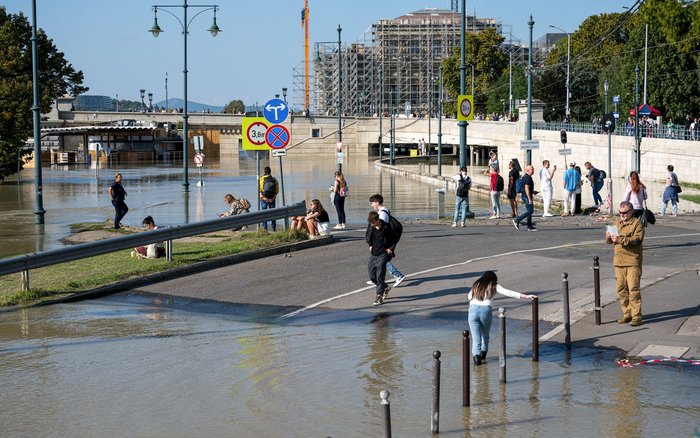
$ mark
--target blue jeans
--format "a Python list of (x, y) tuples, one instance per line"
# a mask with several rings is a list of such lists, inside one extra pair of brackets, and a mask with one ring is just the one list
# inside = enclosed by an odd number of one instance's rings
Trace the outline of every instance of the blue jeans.
[(474, 356), (478, 355), (483, 351), (488, 351), (489, 336), (492, 320), (492, 307), (487, 305), (470, 305), (468, 312), (468, 322), (472, 338), (472, 353)]
[(468, 195), (464, 197), (456, 196), (454, 214), (453, 218), (453, 222), (457, 222), (461, 213), (462, 222), (466, 222), (466, 215), (469, 208), (469, 199)]
[(526, 211), (515, 219), (515, 222), (519, 224), (523, 219), (527, 218), (527, 227), (530, 228), (532, 227), (532, 215), (534, 211), (534, 205), (528, 202), (528, 198), (526, 196), (522, 196), (522, 199), (525, 204)]
[(386, 265), (386, 269), (392, 277), (396, 278), (400, 278), (404, 275), (395, 267), (391, 261), (388, 261)]
[[(275, 203), (274, 199), (271, 203), (268, 203), (262, 200), (260, 200), (260, 210), (270, 209), (275, 208)], [(273, 232), (276, 231), (276, 221), (271, 221), (272, 225), (272, 228)], [(266, 232), (268, 229), (267, 222), (263, 222), (262, 224), (263, 228)]]
[(592, 193), (595, 206), (599, 206), (603, 204), (603, 202), (602, 198), (599, 193), (603, 186), (605, 182), (604, 180), (599, 180), (594, 184), (592, 188)]
[(127, 205), (125, 204), (124, 200), (112, 200), (112, 204), (115, 210), (114, 227), (116, 229), (120, 228), (120, 223), (123, 217), (127, 214), (129, 210)]

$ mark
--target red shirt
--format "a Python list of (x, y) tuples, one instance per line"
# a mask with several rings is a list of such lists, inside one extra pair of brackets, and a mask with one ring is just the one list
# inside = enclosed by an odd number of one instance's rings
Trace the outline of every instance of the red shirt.
[(498, 173), (492, 172), (494, 173), (490, 173), (490, 191), (497, 191), (497, 185)]

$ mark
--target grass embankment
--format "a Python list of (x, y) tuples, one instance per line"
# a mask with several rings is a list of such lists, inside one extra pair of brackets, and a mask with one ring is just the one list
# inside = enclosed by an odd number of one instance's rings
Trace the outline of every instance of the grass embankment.
[[(224, 236), (218, 236), (221, 240), (214, 242), (173, 242), (173, 262), (168, 262), (165, 258), (155, 259), (140, 259), (130, 257), (130, 251), (126, 250), (41, 268), (30, 271), (30, 291), (21, 291), (21, 273), (0, 276), (0, 306), (37, 303), (47, 300), (150, 274), (184, 266), (218, 257), (227, 256), (297, 241), (305, 240), (308, 236), (302, 233), (281, 231), (274, 233), (258, 232), (246, 233)], [(85, 230), (104, 230), (104, 224), (78, 224), (72, 229)], [(210, 234), (206, 237), (218, 237)]]
[[(700, 195), (696, 195), (686, 194), (684, 190), (679, 196), (680, 199), (695, 203), (696, 204), (700, 204)], [(683, 189), (693, 188), (692, 189), (700, 190), (700, 184), (685, 182), (681, 182), (680, 184)]]

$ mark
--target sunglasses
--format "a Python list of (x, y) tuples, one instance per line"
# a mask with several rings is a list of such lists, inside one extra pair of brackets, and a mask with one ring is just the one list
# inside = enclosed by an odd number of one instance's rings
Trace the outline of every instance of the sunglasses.
[(631, 210), (628, 210), (624, 211), (619, 211), (618, 213), (622, 215), (630, 213)]

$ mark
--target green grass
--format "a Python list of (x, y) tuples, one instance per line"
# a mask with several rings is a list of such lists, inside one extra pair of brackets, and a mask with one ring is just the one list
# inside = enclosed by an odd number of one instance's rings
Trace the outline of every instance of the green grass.
[(685, 189), (686, 188), (700, 189), (700, 184), (681, 181), (680, 186)]
[(157, 259), (145, 259), (131, 258), (129, 249), (122, 251), (37, 269), (30, 271), (30, 291), (21, 291), (21, 273), (0, 276), (0, 306), (35, 303), (150, 274), (164, 271), (219, 257), (243, 253), (257, 249), (265, 248), (306, 239), (306, 234), (280, 231), (275, 233), (242, 233), (234, 238), (230, 237), (214, 243), (197, 243), (173, 242), (174, 261), (170, 262), (163, 258)]
[(695, 203), (696, 204), (700, 204), (700, 195), (690, 195), (680, 194), (679, 197), (680, 199)]

